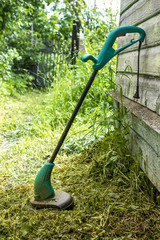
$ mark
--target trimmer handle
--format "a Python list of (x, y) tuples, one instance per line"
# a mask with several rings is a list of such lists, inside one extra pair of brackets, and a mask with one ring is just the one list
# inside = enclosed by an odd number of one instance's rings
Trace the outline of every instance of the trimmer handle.
[[(119, 27), (111, 31), (107, 39), (98, 56), (97, 59), (92, 56), (93, 55), (88, 55), (88, 54), (81, 57), (81, 60), (85, 62), (89, 60), (92, 60), (95, 64), (93, 65), (93, 69), (99, 70), (112, 58), (120, 52), (132, 45), (139, 41), (142, 42), (144, 41), (145, 35), (145, 31), (141, 28), (134, 26), (125, 26), (123, 27)], [(138, 33), (140, 34), (139, 38), (135, 40), (133, 39), (131, 39), (130, 43), (127, 44), (115, 50), (112, 47), (117, 37), (121, 36), (119, 35), (124, 35), (127, 33)]]

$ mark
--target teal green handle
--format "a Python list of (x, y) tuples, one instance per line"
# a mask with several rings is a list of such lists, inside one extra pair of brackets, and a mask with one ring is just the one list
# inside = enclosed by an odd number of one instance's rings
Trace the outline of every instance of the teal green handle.
[[(142, 42), (144, 41), (145, 35), (145, 31), (141, 28), (134, 26), (125, 26), (123, 27), (119, 27), (111, 31), (107, 39), (98, 56), (97, 59), (91, 55), (83, 55), (81, 58), (81, 60), (85, 62), (89, 60), (91, 60), (94, 62), (93, 69), (99, 70), (104, 67), (105, 64), (116, 55), (125, 49), (139, 41)], [(127, 44), (115, 50), (112, 47), (117, 37), (123, 34), (127, 34), (125, 33), (138, 33), (140, 34), (139, 38), (135, 40), (133, 39)]]

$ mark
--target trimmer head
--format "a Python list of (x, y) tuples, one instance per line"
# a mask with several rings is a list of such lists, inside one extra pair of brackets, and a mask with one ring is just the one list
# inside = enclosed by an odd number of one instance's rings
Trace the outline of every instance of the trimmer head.
[(74, 204), (73, 199), (68, 193), (61, 191), (55, 191), (52, 186), (51, 183), (51, 173), (54, 166), (54, 163), (46, 163), (39, 172), (35, 180), (34, 187), (34, 196), (30, 201), (32, 205), (36, 208), (50, 208), (60, 210), (69, 210), (73, 208)]
[(73, 209), (74, 205), (73, 199), (68, 193), (61, 191), (55, 191), (55, 196), (52, 198), (45, 200), (38, 201), (33, 197), (30, 202), (36, 208), (51, 208), (55, 210), (69, 210)]

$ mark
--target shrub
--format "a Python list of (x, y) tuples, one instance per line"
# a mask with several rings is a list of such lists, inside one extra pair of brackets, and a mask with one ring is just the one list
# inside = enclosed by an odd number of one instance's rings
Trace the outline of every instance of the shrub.
[(0, 59), (0, 91), (1, 95), (17, 95), (17, 93), (23, 93), (26, 91), (27, 87), (31, 85), (31, 80), (32, 82), (33, 77), (29, 75), (27, 71), (23, 73), (19, 74), (15, 74), (12, 70), (13, 65), (15, 60), (20, 61), (21, 59), (21, 57), (15, 48), (12, 48), (5, 52), (1, 52)]

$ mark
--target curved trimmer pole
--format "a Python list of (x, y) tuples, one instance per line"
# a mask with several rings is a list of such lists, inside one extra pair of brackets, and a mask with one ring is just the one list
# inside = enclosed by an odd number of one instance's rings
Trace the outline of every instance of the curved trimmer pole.
[[(108, 37), (97, 58), (97, 59), (91, 55), (85, 55), (81, 57), (82, 61), (87, 62), (85, 61), (91, 60), (95, 63), (93, 66), (94, 71), (93, 72), (76, 106), (70, 119), (68, 122), (66, 127), (49, 161), (51, 163), (53, 163), (59, 151), (60, 147), (61, 147), (70, 128), (82, 104), (84, 99), (92, 84), (98, 71), (99, 70), (112, 58), (120, 52), (139, 41), (142, 42), (144, 41), (145, 34), (144, 30), (138, 27), (132, 26), (124, 26), (126, 27), (121, 27), (117, 28), (112, 31), (111, 32)], [(138, 39), (134, 40), (132, 39), (129, 43), (122, 47), (116, 50), (115, 51), (112, 47), (117, 37), (127, 33), (139, 33), (140, 35)]]
[[(48, 163), (41, 169), (36, 178), (35, 183), (35, 197), (33, 201), (34, 202), (36, 201), (35, 206), (37, 203), (37, 201), (41, 201), (49, 199), (54, 197), (55, 194), (50, 181), (50, 176), (54, 165), (53, 163), (60, 149), (75, 118), (88, 92), (93, 82), (98, 71), (99, 70), (112, 58), (120, 52), (139, 41), (143, 42), (145, 35), (145, 34), (144, 30), (138, 27), (129, 26), (127, 27), (120, 27), (113, 30), (109, 35), (106, 41), (97, 58), (97, 59), (91, 55), (85, 55), (81, 57), (82, 61), (87, 62), (85, 61), (92, 60), (94, 63), (93, 68), (94, 70), (81, 96), (69, 121), (68, 122), (66, 127), (50, 159), (49, 163)], [(133, 40), (132, 38), (131, 42), (124, 46), (116, 50), (115, 51), (112, 47), (116, 39), (119, 35), (122, 35), (128, 33), (136, 33), (136, 32), (140, 34), (139, 38), (137, 40)], [(72, 200), (73, 199), (68, 197), (68, 201), (70, 204)], [(60, 201), (64, 197), (59, 197)], [(57, 196), (61, 196), (63, 195), (59, 195)]]
[[(67, 124), (65, 129), (50, 159), (49, 163), (45, 164), (41, 170), (39, 172), (35, 180), (34, 187), (34, 191), (35, 195), (34, 196), (34, 200), (32, 200), (32, 204), (38, 205), (38, 201), (40, 202), (54, 197), (55, 195), (55, 193), (53, 187), (52, 188), (50, 177), (51, 179), (51, 173), (54, 165), (53, 161), (54, 161), (58, 153), (60, 148), (62, 145), (71, 126), (83, 102), (85, 98), (85, 97), (89, 90), (93, 82), (98, 71), (99, 70), (94, 70), (82, 94), (76, 106), (70, 119)], [(72, 198), (66, 197), (69, 198), (68, 202), (69, 201), (72, 201)], [(40, 204), (43, 205), (43, 203)], [(54, 206), (55, 208), (55, 203)], [(66, 192), (65, 195), (66, 196)]]
[(98, 71), (99, 70), (94, 70), (84, 90), (74, 110), (70, 119), (67, 124), (65, 129), (61, 136), (59, 141), (51, 157), (49, 162), (52, 164), (55, 159), (59, 151), (59, 150), (63, 143), (72, 124), (82, 104), (92, 84), (92, 82), (93, 82)]

